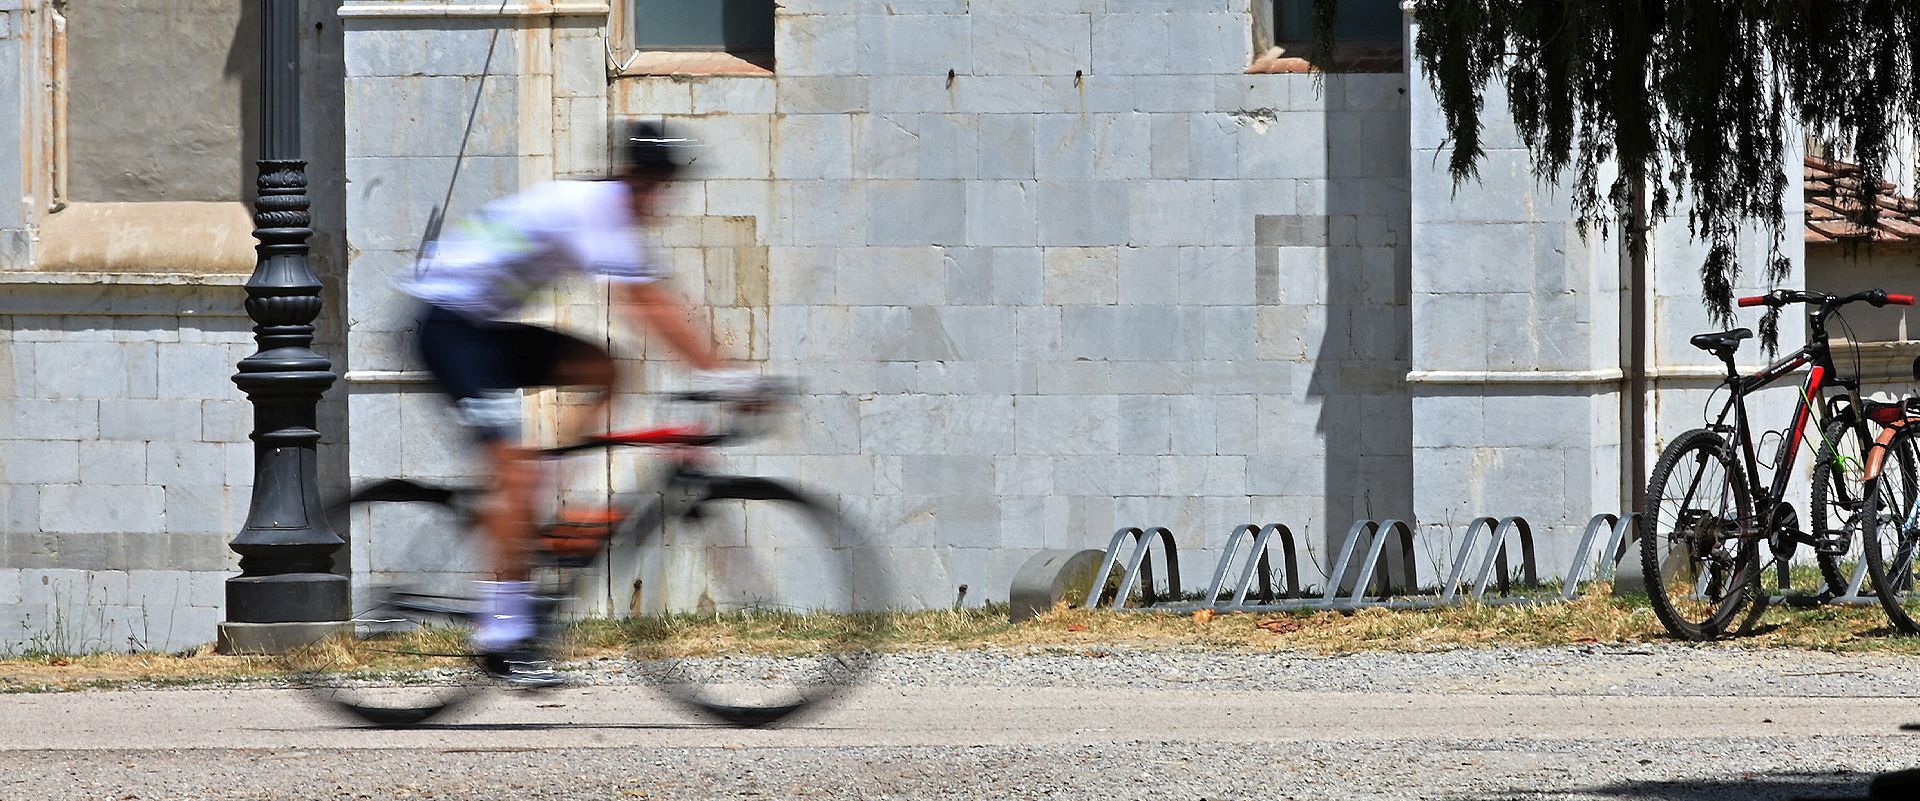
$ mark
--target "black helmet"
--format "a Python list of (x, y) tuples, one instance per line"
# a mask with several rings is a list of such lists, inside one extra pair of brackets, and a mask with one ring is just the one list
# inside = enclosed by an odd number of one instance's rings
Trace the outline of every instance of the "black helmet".
[(694, 160), (694, 151), (699, 144), (691, 138), (677, 137), (669, 133), (664, 123), (651, 121), (631, 121), (620, 126), (615, 148), (617, 157), (616, 170), (623, 175), (634, 174), (655, 180), (668, 180)]

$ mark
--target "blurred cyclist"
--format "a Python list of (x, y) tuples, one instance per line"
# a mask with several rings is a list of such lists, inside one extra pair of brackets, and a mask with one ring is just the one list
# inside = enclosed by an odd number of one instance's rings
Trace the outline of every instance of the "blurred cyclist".
[[(522, 388), (564, 386), (589, 389), (594, 399), (562, 424), (564, 442), (578, 439), (605, 408), (617, 379), (615, 361), (601, 346), (558, 331), (512, 320), (519, 308), (539, 290), (565, 275), (583, 273), (603, 276), (612, 284), (614, 301), (700, 370), (718, 371), (724, 364), (704, 335), (688, 324), (685, 303), (660, 284), (667, 271), (644, 253), (641, 228), (652, 220), (664, 187), (690, 158), (693, 141), (669, 136), (659, 124), (634, 123), (617, 142), (618, 165), (609, 179), (545, 182), (489, 204), (424, 249), (415, 278), (402, 289), (425, 303), (417, 337), (419, 353), (463, 424), (485, 451), (492, 480), (490, 497), (479, 515), (494, 581), (478, 581), (482, 616), (472, 638), (489, 672), (511, 684), (532, 687), (557, 685), (560, 677), (526, 645), (533, 634), (528, 557), (537, 531), (532, 519), (540, 469), (521, 440)], [(739, 372), (716, 372), (705, 381), (717, 389), (742, 389), (754, 379)]]

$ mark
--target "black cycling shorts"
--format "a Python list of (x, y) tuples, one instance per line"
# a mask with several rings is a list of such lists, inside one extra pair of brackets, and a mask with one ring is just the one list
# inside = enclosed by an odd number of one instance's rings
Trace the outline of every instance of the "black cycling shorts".
[(483, 443), (519, 441), (522, 415), (520, 389), (558, 385), (558, 367), (563, 363), (585, 360), (598, 361), (610, 358), (605, 349), (585, 340), (547, 328), (515, 322), (478, 321), (460, 313), (430, 305), (422, 315), (416, 342), (425, 366), (454, 405), (463, 424)]

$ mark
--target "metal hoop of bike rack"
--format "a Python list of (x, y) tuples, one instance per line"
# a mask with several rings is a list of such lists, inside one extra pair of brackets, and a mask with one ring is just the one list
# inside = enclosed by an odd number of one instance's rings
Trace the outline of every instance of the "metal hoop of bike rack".
[(1521, 550), (1522, 578), (1527, 586), (1538, 586), (1534, 540), (1530, 524), (1522, 517), (1514, 516), (1498, 519), (1482, 516), (1471, 521), (1455, 558), (1449, 575), (1443, 587), (1439, 601), (1442, 605), (1451, 603), (1458, 595), (1464, 575), (1483, 532), (1487, 535), (1487, 546), (1481, 554), (1480, 566), (1471, 584), (1471, 597), (1476, 601), (1483, 601), (1490, 582), (1497, 584), (1503, 601), (1526, 600), (1511, 598), (1507, 542), (1509, 533), (1517, 533)]
[[(1248, 607), (1247, 599), (1256, 578), (1260, 589), (1260, 606), (1269, 606), (1276, 602), (1268, 544), (1277, 535), (1282, 547), (1285, 588), (1280, 598), (1289, 599), (1299, 598), (1301, 593), (1298, 569), (1298, 550), (1293, 532), (1284, 524), (1275, 523), (1264, 526), (1245, 524), (1237, 527), (1229, 536), (1206, 595), (1206, 602), (1220, 610)], [(1247, 555), (1233, 589), (1230, 602), (1221, 600), (1226, 580), (1243, 545), (1248, 545)]]
[[(1396, 534), (1401, 544), (1403, 589), (1417, 589), (1417, 573), (1412, 527), (1403, 520), (1392, 519), (1383, 522), (1371, 520), (1357, 521), (1349, 530), (1342, 548), (1328, 572), (1328, 581), (1321, 600), (1328, 606), (1353, 607), (1372, 605), (1366, 598), (1388, 539)], [(1348, 572), (1352, 556), (1362, 537), (1369, 539), (1367, 552), (1357, 567), (1359, 572), (1350, 595), (1343, 603), (1338, 597), (1342, 580)], [(1392, 587), (1381, 588), (1377, 603), (1384, 603), (1392, 596)]]
[(1618, 564), (1635, 538), (1640, 519), (1640, 513), (1630, 513), (1623, 518), (1609, 513), (1598, 514), (1590, 520), (1575, 551), (1573, 561), (1563, 579), (1562, 600), (1571, 600), (1578, 595), (1580, 583), (1584, 577), (1592, 547), (1601, 532), (1610, 532), (1601, 553), (1601, 562), (1595, 572), (1594, 580), (1614, 579)]
[(1831, 603), (1855, 605), (1875, 605), (1879, 603), (1876, 592), (1872, 587), (1868, 587), (1868, 564), (1863, 555), (1857, 562), (1845, 593), (1830, 600)]
[(1167, 576), (1168, 600), (1176, 600), (1181, 597), (1177, 545), (1171, 531), (1165, 527), (1125, 527), (1116, 531), (1111, 539), (1084, 604), (1089, 609), (1096, 607), (1118, 564), (1120, 552), (1130, 536), (1135, 544), (1123, 567), (1121, 582), (1110, 607), (1117, 610), (1127, 608), (1128, 599), (1137, 584), (1141, 590), (1143, 607), (1155, 605), (1159, 600), (1155, 595), (1152, 564), (1148, 554), (1151, 542), (1157, 538), (1161, 543)]

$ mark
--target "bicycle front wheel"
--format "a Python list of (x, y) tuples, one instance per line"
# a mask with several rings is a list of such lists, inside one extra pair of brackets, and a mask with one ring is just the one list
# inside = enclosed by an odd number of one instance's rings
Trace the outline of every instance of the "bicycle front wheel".
[(818, 710), (859, 684), (872, 665), (886, 614), (855, 612), (885, 597), (883, 577), (857, 570), (862, 541), (858, 530), (833, 506), (779, 482), (759, 478), (699, 477), (695, 486), (698, 500), (682, 514), (667, 521), (654, 539), (641, 542), (648, 586), (666, 586), (656, 597), (636, 598), (636, 669), (668, 697), (698, 713), (736, 726), (765, 726)]
[(1834, 420), (1823, 429), (1812, 474), (1812, 486), (1808, 525), (1813, 538), (1824, 545), (1815, 555), (1822, 582), (1833, 595), (1844, 595), (1860, 556), (1854, 544), (1863, 537), (1864, 457), (1867, 449), (1861, 429), (1842, 420)]
[(1892, 625), (1904, 634), (1920, 634), (1920, 593), (1916, 593), (1916, 546), (1920, 544), (1920, 507), (1915, 498), (1920, 492), (1920, 471), (1916, 465), (1916, 440), (1911, 431), (1902, 431), (1895, 435), (1883, 453), (1872, 455), (1880, 464), (1878, 474), (1867, 484), (1863, 515), (1865, 521), (1863, 543), (1870, 576), (1877, 596)]
[[(441, 717), (472, 700), (489, 684), (470, 645), (474, 602), (446, 595), (384, 589), (370, 593), (354, 612), (352, 632), (294, 651), (283, 658), (296, 683), (324, 705), (351, 718), (379, 727), (405, 727)], [(471, 524), (466, 493), (395, 479), (364, 488), (328, 509), (336, 527), (351, 525), (358, 541), (377, 541), (376, 533), (418, 541), (437, 535), (456, 538)]]
[(1760, 611), (1758, 538), (1744, 531), (1753, 519), (1742, 468), (1722, 436), (1704, 428), (1686, 432), (1667, 445), (1652, 474), (1643, 512), (1642, 567), (1651, 606), (1667, 630), (1676, 637), (1696, 641), (1714, 639), (1729, 633), (1743, 612), (1751, 614), (1738, 628), (1749, 626)]

